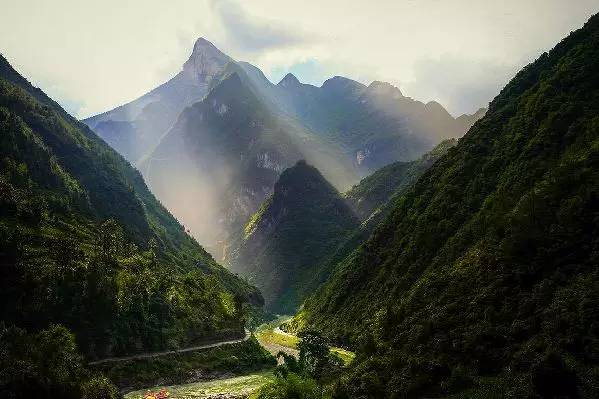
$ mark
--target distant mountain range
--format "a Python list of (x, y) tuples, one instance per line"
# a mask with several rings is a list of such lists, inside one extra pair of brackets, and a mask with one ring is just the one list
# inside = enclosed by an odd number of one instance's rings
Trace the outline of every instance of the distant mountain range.
[(227, 237), (243, 223), (272, 191), (275, 182), (282, 171), (302, 158), (317, 167), (329, 181), (339, 189), (345, 189), (380, 167), (395, 161), (416, 159), (443, 139), (461, 136), (485, 111), (454, 118), (437, 102), (423, 103), (404, 96), (399, 89), (387, 83), (374, 82), (368, 86), (343, 77), (330, 78), (320, 87), (303, 84), (290, 73), (276, 85), (271, 83), (258, 68), (248, 63), (235, 61), (201, 37), (181, 70), (174, 78), (132, 102), (84, 121), (113, 147), (139, 168), (158, 198), (204, 243), (220, 258), (226, 248)]

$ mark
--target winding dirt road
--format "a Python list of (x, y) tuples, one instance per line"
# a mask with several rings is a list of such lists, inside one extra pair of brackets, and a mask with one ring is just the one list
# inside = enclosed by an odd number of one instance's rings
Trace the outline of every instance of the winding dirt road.
[(223, 341), (202, 345), (167, 351), (145, 353), (122, 357), (114, 357), (97, 360), (87, 363), (90, 365), (95, 365), (112, 362), (118, 362), (130, 360), (134, 360), (158, 357), (162, 356), (175, 354), (195, 351), (205, 349), (217, 347), (225, 345), (238, 343), (246, 341), (252, 336), (249, 330), (245, 329), (245, 336), (239, 339)]

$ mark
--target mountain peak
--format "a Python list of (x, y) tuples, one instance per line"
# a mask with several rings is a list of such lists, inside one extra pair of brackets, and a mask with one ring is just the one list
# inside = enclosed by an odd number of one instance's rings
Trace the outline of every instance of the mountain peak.
[(286, 88), (296, 87), (301, 84), (297, 77), (291, 73), (287, 73), (285, 76), (277, 85)]
[(202, 54), (209, 53), (217, 53), (225, 55), (213, 44), (213, 43), (202, 37), (199, 37), (196, 41), (194, 45), (192, 55), (202, 53)]
[(345, 93), (347, 94), (361, 92), (365, 87), (364, 85), (358, 82), (351, 79), (340, 76), (334, 76), (323, 83), (321, 87), (324, 90), (331, 93), (339, 93), (337, 94)]
[(380, 81), (373, 81), (368, 87), (368, 91), (372, 94), (377, 95), (390, 96), (394, 98), (399, 98), (403, 97), (401, 90), (397, 87), (389, 83)]
[(221, 51), (209, 41), (202, 37), (200, 37), (195, 42), (192, 53), (190, 57), (183, 66), (183, 70), (193, 78), (197, 79), (200, 81), (208, 81), (224, 68), (226, 64), (232, 61), (232, 59)]
[(430, 112), (441, 114), (445, 115), (445, 114), (449, 115), (448, 111), (439, 103), (438, 102), (433, 100), (425, 104), (425, 109)]
[(264, 296), (267, 309), (280, 313), (294, 313), (305, 298), (306, 294), (316, 289), (320, 280), (314, 277), (327, 276), (331, 269), (323, 269), (321, 261), (328, 257), (332, 248), (336, 248), (342, 238), (359, 225), (359, 221), (341, 196), (316, 168), (308, 164), (303, 160), (299, 160), (295, 165), (283, 171), (275, 185), (273, 194), (262, 205), (260, 209), (250, 220), (244, 230), (245, 234), (239, 248), (234, 250), (230, 263), (231, 270), (239, 271), (243, 275), (252, 275)]

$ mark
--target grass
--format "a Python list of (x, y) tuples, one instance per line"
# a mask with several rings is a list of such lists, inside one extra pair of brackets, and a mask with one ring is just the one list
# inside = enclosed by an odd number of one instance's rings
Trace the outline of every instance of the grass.
[(264, 329), (266, 330), (261, 330), (256, 333), (256, 336), (259, 341), (268, 344), (275, 344), (294, 349), (298, 349), (298, 344), (300, 340), (298, 337), (289, 335), (284, 335), (276, 332), (272, 329)]
[(331, 347), (330, 350), (333, 353), (339, 356), (343, 361), (346, 366), (348, 365), (352, 362), (355, 357), (355, 353), (341, 348), (335, 347)]
[[(265, 324), (258, 328), (256, 332), (256, 337), (260, 343), (265, 345), (272, 344), (278, 345), (297, 350), (300, 340), (297, 336), (289, 334), (282, 334), (275, 331), (275, 328), (290, 319), (286, 316), (282, 316), (270, 323)], [(330, 351), (338, 356), (342, 359), (346, 366), (354, 359), (356, 353), (337, 347), (331, 347)]]
[(193, 352), (189, 352), (156, 358), (132, 360), (115, 363), (110, 363), (94, 366), (96, 370), (106, 375), (118, 386), (122, 388), (139, 389), (160, 384), (168, 385), (183, 384), (198, 375), (203, 375), (201, 379), (214, 378), (224, 375), (243, 375), (259, 371), (276, 366), (276, 360), (252, 337), (249, 341)]
[[(217, 395), (238, 395), (243, 396), (248, 395), (256, 390), (263, 385), (274, 380), (274, 374), (270, 371), (267, 371), (248, 375), (210, 381), (171, 386), (157, 386), (150, 389), (153, 393), (164, 388), (170, 393), (170, 397), (177, 398), (200, 398), (202, 399), (211, 398)], [(149, 391), (146, 389), (132, 392), (125, 395), (125, 399), (142, 399), (144, 394)]]
[(270, 322), (262, 325), (257, 329), (255, 335), (259, 342), (265, 345), (272, 344), (278, 345), (293, 349), (298, 349), (298, 346), (300, 339), (293, 335), (283, 334), (275, 332), (274, 330), (285, 322), (292, 318), (289, 316), (283, 315)]

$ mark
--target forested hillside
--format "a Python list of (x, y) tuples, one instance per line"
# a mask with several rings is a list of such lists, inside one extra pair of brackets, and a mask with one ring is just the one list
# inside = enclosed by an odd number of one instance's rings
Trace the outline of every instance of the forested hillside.
[(502, 397), (599, 397), (599, 331), (597, 325), (599, 302), (598, 246), (599, 228), (599, 16), (593, 16), (587, 24), (519, 72), (491, 103), (486, 116), (475, 124), (468, 133), (418, 180), (414, 187), (396, 201), (391, 213), (366, 242), (338, 265), (335, 276), (306, 302), (301, 317), (305, 329), (319, 329), (330, 339), (360, 349), (351, 371), (336, 387), (337, 397), (428, 397), (466, 391), (462, 397), (498, 395)]
[(244, 317), (242, 310), (244, 302), (262, 303), (260, 293), (217, 264), (149, 192), (140, 174), (84, 125), (72, 118), (42, 92), (29, 84), (0, 56), (0, 324), (2, 329), (17, 327), (33, 333), (60, 323), (73, 332), (78, 346), (88, 358), (177, 347), (223, 334), (235, 335), (243, 333)]
[(227, 263), (231, 270), (246, 277), (264, 293), (266, 308), (270, 311), (283, 314), (293, 313), (310, 292), (320, 285), (323, 272), (319, 267), (323, 261), (341, 243), (345, 236), (359, 225), (358, 219), (336, 190), (320, 173), (317, 169), (303, 161), (298, 161), (296, 165), (283, 171), (274, 188), (274, 193), (266, 199), (259, 209), (250, 219), (234, 244), (227, 259)]
[(354, 186), (343, 195), (346, 201), (362, 221), (365, 221), (371, 217), (374, 217), (373, 213), (379, 213), (383, 211), (382, 207), (389, 203), (393, 197), (397, 197), (407, 189), (431, 166), (452, 147), (457, 144), (457, 139), (449, 139), (441, 142), (432, 150), (416, 160), (408, 162), (399, 161), (388, 165), (378, 170), (361, 180), (360, 183)]

